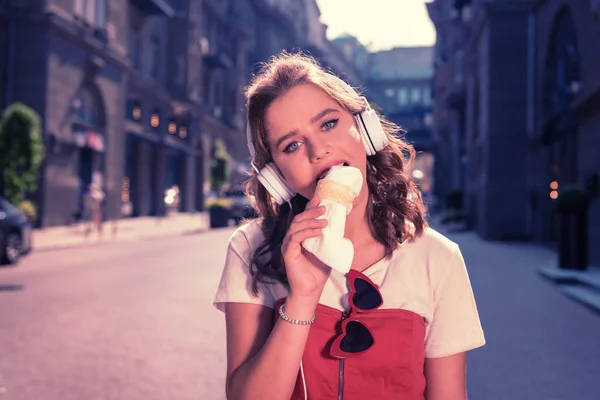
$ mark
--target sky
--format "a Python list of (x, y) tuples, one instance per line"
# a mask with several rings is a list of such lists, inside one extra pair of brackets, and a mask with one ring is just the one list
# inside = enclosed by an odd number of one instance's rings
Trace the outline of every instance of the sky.
[(360, 42), (372, 51), (377, 51), (399, 46), (429, 46), (435, 44), (435, 29), (428, 15), (425, 4), (426, 0), (317, 0), (321, 13), (321, 21), (328, 26), (327, 35), (328, 39), (332, 39), (343, 34), (350, 34), (358, 38)]

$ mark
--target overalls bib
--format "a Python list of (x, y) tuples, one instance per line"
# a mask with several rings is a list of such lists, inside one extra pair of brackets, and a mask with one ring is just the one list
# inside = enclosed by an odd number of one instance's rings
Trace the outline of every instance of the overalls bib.
[[(311, 326), (302, 361), (308, 400), (425, 400), (424, 353), (425, 325), (422, 316), (410, 311), (401, 309), (381, 309), (365, 312), (358, 311), (355, 317), (367, 327), (371, 333), (374, 343), (370, 348), (363, 352), (342, 360), (329, 356), (329, 350), (333, 341), (341, 332), (341, 323), (346, 314), (336, 309), (318, 303), (316, 310), (316, 322)], [(291, 400), (305, 400), (305, 395), (300, 372)], [(285, 298), (277, 302), (275, 309), (275, 318), (279, 318), (277, 311)]]

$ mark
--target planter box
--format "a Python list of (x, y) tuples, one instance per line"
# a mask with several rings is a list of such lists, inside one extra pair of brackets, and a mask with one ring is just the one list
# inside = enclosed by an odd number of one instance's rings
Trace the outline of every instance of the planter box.
[(231, 213), (229, 209), (221, 207), (212, 207), (209, 209), (210, 223), (210, 228), (216, 228), (225, 227), (229, 226), (229, 221), (231, 218)]

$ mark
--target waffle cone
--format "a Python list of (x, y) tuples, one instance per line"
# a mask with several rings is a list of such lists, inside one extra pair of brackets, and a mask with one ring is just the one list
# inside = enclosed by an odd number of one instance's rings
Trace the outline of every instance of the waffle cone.
[(352, 203), (356, 197), (350, 186), (331, 180), (327, 179), (323, 179), (318, 182), (315, 193), (318, 197), (320, 201), (326, 200), (330, 200), (337, 201), (341, 203)]

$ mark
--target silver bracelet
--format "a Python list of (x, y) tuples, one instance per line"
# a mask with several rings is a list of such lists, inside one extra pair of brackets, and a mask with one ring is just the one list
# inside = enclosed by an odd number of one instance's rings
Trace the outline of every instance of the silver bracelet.
[(306, 321), (293, 319), (284, 314), (284, 309), (285, 303), (284, 304), (283, 302), (279, 308), (279, 314), (282, 319), (290, 323), (298, 325), (310, 325), (314, 323), (316, 319), (316, 313), (314, 313), (312, 318), (310, 320)]

